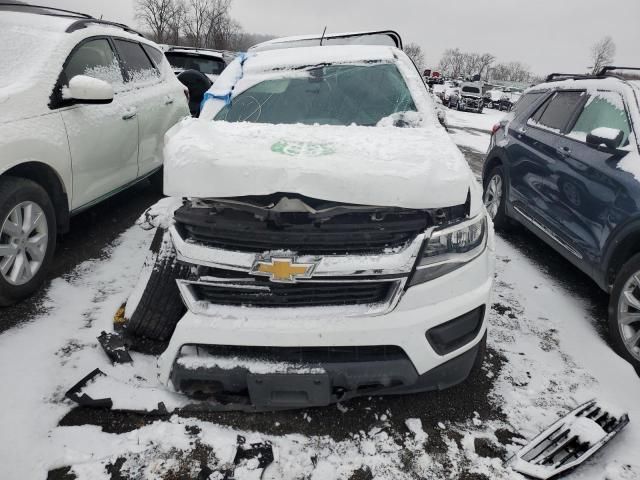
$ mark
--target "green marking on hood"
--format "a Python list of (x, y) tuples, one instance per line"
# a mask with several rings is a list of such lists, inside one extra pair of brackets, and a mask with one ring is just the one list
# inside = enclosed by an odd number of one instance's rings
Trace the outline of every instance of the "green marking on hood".
[(334, 154), (336, 151), (333, 145), (329, 143), (320, 143), (306, 142), (281, 140), (273, 144), (271, 148), (272, 152), (278, 153), (291, 156), (298, 156), (303, 155), (313, 157), (324, 156)]

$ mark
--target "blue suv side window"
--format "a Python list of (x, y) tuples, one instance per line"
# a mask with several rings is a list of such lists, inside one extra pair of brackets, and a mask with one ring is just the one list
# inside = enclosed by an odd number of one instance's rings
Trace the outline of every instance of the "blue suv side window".
[(538, 127), (558, 133), (564, 133), (576, 109), (580, 103), (584, 101), (586, 93), (583, 91), (562, 91), (556, 93), (547, 100), (533, 116), (529, 121), (530, 125)]
[(592, 94), (568, 136), (579, 141), (586, 142), (587, 134), (600, 127), (604, 127), (616, 129), (622, 131), (624, 135), (622, 145), (627, 145), (631, 129), (628, 118), (621, 95), (614, 92), (599, 91)]

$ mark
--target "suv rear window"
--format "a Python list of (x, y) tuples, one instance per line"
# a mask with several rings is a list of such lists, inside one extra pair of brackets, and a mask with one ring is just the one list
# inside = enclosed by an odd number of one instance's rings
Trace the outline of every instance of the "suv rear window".
[(140, 44), (126, 40), (114, 39), (117, 49), (124, 64), (128, 77), (127, 81), (138, 81), (148, 79), (150, 75), (157, 75), (157, 71), (140, 45)]
[(534, 125), (539, 125), (555, 131), (558, 133), (563, 133), (567, 126), (576, 109), (585, 98), (585, 91), (562, 91), (556, 93), (544, 103), (532, 118)]
[[(531, 92), (525, 94), (519, 99), (514, 107), (514, 111), (516, 115), (520, 115), (544, 95), (547, 93), (545, 92)], [(499, 92), (501, 97), (503, 94), (503, 92)]]
[(167, 52), (166, 56), (173, 69), (184, 70), (196, 70), (204, 74), (211, 75), (220, 75), (226, 66), (225, 62), (221, 59), (185, 53), (173, 52)]
[(156, 66), (156, 67), (160, 67), (163, 61), (164, 55), (161, 51), (148, 45), (142, 44), (144, 50), (151, 59)]

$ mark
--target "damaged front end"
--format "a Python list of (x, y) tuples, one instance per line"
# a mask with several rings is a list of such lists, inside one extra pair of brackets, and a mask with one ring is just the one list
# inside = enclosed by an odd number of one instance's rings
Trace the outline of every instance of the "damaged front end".
[[(400, 392), (421, 384), (416, 368), (401, 346), (368, 341), (365, 334), (360, 345), (352, 339), (344, 346), (322, 338), (321, 333), (297, 340), (269, 339), (253, 338), (246, 323), (234, 332), (230, 325), (241, 323), (243, 318), (279, 329), (294, 331), (307, 323), (311, 331), (324, 319), (362, 319), (382, 316), (394, 310), (409, 284), (425, 241), (435, 229), (463, 221), (469, 215), (469, 202), (448, 208), (420, 209), (355, 205), (310, 198), (297, 194), (284, 193), (263, 196), (216, 199), (188, 199), (174, 213), (175, 223), (169, 230), (178, 261), (191, 267), (189, 276), (176, 281), (188, 313), (179, 323), (168, 347), (160, 359), (161, 381), (191, 396), (267, 408), (301, 407), (326, 404), (354, 396), (387, 390)], [(477, 355), (479, 346), (457, 361), (462, 374), (431, 381), (433, 388), (441, 388), (465, 379)], [(484, 308), (475, 325), (483, 325)], [(227, 318), (223, 332), (218, 327)]]

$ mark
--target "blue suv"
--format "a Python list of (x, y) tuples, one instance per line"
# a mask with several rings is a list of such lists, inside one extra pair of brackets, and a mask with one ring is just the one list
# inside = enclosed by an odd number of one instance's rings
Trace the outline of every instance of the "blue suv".
[(544, 83), (529, 89), (503, 121), (494, 127), (483, 173), (484, 201), (497, 229), (505, 230), (515, 221), (530, 230), (593, 279), (604, 290), (610, 294), (609, 326), (612, 342), (619, 353), (633, 364), (640, 374), (640, 133), (640, 80), (633, 80), (634, 75), (618, 76), (612, 74), (616, 67), (607, 67), (597, 76), (553, 74)]

